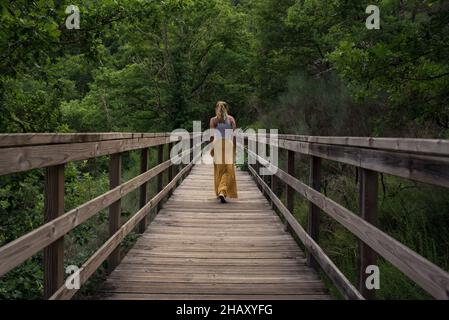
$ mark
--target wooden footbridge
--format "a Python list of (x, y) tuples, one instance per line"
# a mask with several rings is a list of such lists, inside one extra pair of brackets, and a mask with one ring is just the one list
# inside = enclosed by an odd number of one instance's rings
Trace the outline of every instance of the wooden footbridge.
[[(75, 275), (83, 285), (106, 260), (109, 272), (107, 280), (98, 289), (97, 297), (105, 299), (331, 299), (321, 277), (324, 273), (346, 299), (374, 298), (374, 291), (365, 287), (366, 266), (375, 265), (378, 255), (390, 262), (436, 299), (449, 299), (449, 274), (376, 227), (378, 172), (448, 188), (449, 184), (449, 140), (439, 140), (338, 137), (317, 137), (290, 135), (269, 136), (265, 135), (239, 134), (239, 148), (247, 154), (249, 171), (237, 171), (239, 198), (220, 205), (213, 194), (212, 165), (196, 160), (209, 157), (198, 152), (203, 146), (200, 134), (179, 135), (175, 140), (165, 133), (102, 133), (98, 134), (0, 134), (0, 175), (12, 174), (45, 167), (45, 221), (43, 225), (0, 248), (0, 277), (39, 252), (44, 250), (44, 299), (71, 299), (78, 289), (66, 285), (64, 263), (64, 235), (104, 209), (109, 208), (109, 239), (83, 264)], [(101, 156), (110, 156), (110, 190), (70, 211), (64, 210), (64, 167), (66, 163)], [(319, 245), (319, 216), (326, 214), (333, 218), (360, 240), (359, 282), (353, 285), (330, 259)], [(360, 173), (360, 212), (354, 213), (321, 193), (321, 159), (338, 162), (357, 167)], [(141, 174), (125, 182), (121, 178), (121, 154), (134, 150), (141, 150)], [(140, 189), (139, 210), (122, 224), (120, 200), (135, 189)], [(292, 214), (294, 196), (299, 194), (309, 201), (308, 224), (303, 227)], [(298, 153), (310, 158), (308, 184), (295, 177), (295, 158)], [(273, 156), (277, 150), (287, 153), (286, 168), (278, 168), (268, 161), (263, 150), (266, 145)], [(134, 246), (124, 255), (120, 252), (119, 244), (134, 229), (141, 234)], [(158, 165), (148, 169), (149, 147), (158, 149)], [(151, 179), (157, 179), (157, 194), (149, 197), (147, 185)], [(285, 189), (285, 201), (279, 200), (277, 192), (281, 183)], [(159, 213), (152, 222), (147, 217), (153, 208)], [(261, 175), (261, 167), (270, 170), (273, 175)], [(169, 160), (169, 150), (177, 155)], [(169, 182), (164, 185), (164, 175)]]

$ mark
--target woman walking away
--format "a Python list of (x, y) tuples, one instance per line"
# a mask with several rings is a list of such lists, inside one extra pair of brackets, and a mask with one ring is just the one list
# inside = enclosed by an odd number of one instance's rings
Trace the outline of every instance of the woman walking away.
[(218, 101), (215, 108), (216, 116), (210, 119), (210, 127), (213, 133), (211, 137), (211, 142), (213, 142), (213, 149), (210, 151), (214, 161), (214, 177), (215, 193), (222, 203), (225, 203), (227, 197), (232, 198), (237, 198), (237, 188), (234, 163), (236, 151), (236, 139), (234, 133), (236, 126), (235, 120), (229, 113), (229, 108), (225, 101)]

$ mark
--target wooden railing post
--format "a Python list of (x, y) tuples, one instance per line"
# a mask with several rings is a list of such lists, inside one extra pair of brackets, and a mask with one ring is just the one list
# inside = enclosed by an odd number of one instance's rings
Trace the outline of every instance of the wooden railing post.
[[(110, 190), (116, 187), (121, 183), (121, 153), (117, 153), (110, 156), (109, 181)], [(121, 221), (121, 201), (120, 199), (115, 202), (109, 206), (109, 235), (111, 236), (115, 234), (120, 227)], [(112, 272), (119, 263), (120, 261), (120, 250), (118, 246), (117, 248), (112, 251), (108, 258), (108, 273)]]
[[(275, 174), (273, 173), (271, 176), (271, 189), (276, 196), (277, 194), (277, 192), (276, 191), (278, 187), (278, 180)], [(275, 205), (273, 201), (271, 201), (272, 207), (275, 208)]]
[[(63, 285), (64, 279), (64, 237), (61, 237), (44, 249), (44, 299), (48, 299)], [(44, 222), (46, 223), (55, 219), (64, 213), (64, 164), (46, 168), (45, 183), (45, 209)]]
[(257, 136), (256, 134), (256, 139), (254, 151), (256, 156), (254, 158), (253, 168), (255, 169), (256, 174), (258, 174), (258, 166), (257, 168), (258, 161), (257, 157), (258, 151), (258, 143)]
[(192, 132), (192, 137), (190, 139), (190, 146), (191, 150), (190, 155), (190, 162), (192, 162), (194, 157), (194, 143), (193, 134)]
[[(168, 170), (168, 177), (169, 183), (172, 180), (175, 175), (174, 168), (175, 170), (175, 166), (173, 165), (172, 164)], [(169, 160), (171, 156), (171, 152), (174, 145), (173, 141), (172, 143), (169, 143), (168, 152), (168, 158)]]
[[(140, 173), (145, 173), (148, 169), (148, 157), (149, 149), (147, 148), (143, 148), (145, 149), (141, 149), (140, 164)], [(146, 182), (140, 186), (139, 207), (140, 208), (144, 207), (147, 202), (147, 184)], [(144, 233), (146, 229), (147, 225), (147, 216), (146, 216), (140, 221), (139, 225), (138, 230), (139, 233)]]
[(243, 153), (242, 151), (243, 157), (243, 161), (245, 161), (245, 158), (247, 162), (246, 165), (249, 166), (249, 160), (248, 143), (248, 137), (244, 136), (243, 137)]
[[(377, 226), (378, 196), (378, 173), (367, 169), (360, 168), (360, 182), (359, 186), (360, 196), (360, 213), (362, 218), (371, 224)], [(359, 240), (359, 257), (358, 284), (360, 293), (367, 299), (375, 299), (375, 289), (368, 290), (366, 286), (366, 279), (369, 274), (366, 274), (366, 268), (370, 265), (376, 265), (377, 261), (377, 253), (363, 242)]]
[[(172, 164), (168, 169), (168, 182), (171, 182), (174, 176), (176, 175), (175, 170), (175, 165)], [(168, 160), (172, 159), (171, 158), (171, 152), (174, 145), (174, 143), (172, 142), (168, 144)], [(169, 193), (170, 196), (173, 192), (172, 189)]]
[[(265, 159), (265, 156), (267, 161), (271, 155), (270, 150), (271, 152), (270, 146), (267, 142), (265, 145), (265, 151), (263, 155), (262, 155)], [(271, 186), (271, 177), (267, 174), (266, 174), (262, 176), (262, 177), (264, 181), (267, 185), (270, 184)], [(268, 170), (268, 166), (264, 169), (267, 170)], [(265, 139), (267, 139), (266, 137)]]
[[(172, 168), (171, 166), (172, 173), (172, 177), (174, 177), (178, 174), (180, 166), (181, 165), (172, 163)], [(178, 142), (174, 142), (172, 143), (172, 147), (174, 147), (177, 143), (181, 143), (179, 141)], [(179, 180), (176, 184), (177, 187), (179, 184)]]
[[(255, 161), (254, 168), (257, 175), (260, 176), (260, 166), (258, 158), (259, 152), (259, 136), (257, 133), (256, 138), (257, 136), (255, 147), (255, 152), (256, 156), (255, 157)], [(263, 190), (261, 186), (259, 184), (258, 187), (263, 193)]]
[[(287, 184), (285, 185), (286, 201), (286, 207), (293, 215), (294, 213), (294, 189)], [(291, 150), (287, 150), (287, 173), (292, 176), (295, 176), (295, 152)], [(288, 224), (286, 220), (285, 223), (285, 230), (288, 230)]]
[[(308, 225), (308, 233), (317, 243), (319, 238), (320, 209), (315, 205), (311, 202), (309, 202)], [(320, 192), (321, 186), (321, 158), (314, 156), (310, 156), (310, 165), (309, 186), (316, 190)], [(307, 261), (308, 265), (318, 270), (319, 265), (313, 256), (307, 251)]]
[[(164, 155), (164, 145), (158, 145), (157, 150), (157, 160), (158, 164), (159, 164), (163, 163)], [(157, 193), (159, 193), (163, 188), (163, 172), (161, 172), (157, 177)], [(161, 203), (160, 202), (157, 206), (157, 211), (159, 211), (161, 207)]]

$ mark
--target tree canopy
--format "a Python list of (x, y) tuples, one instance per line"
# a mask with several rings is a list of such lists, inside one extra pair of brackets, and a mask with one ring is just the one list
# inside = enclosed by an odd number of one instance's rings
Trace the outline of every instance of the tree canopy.
[[(372, 1), (380, 7), (381, 30), (368, 30), (365, 25), (365, 1), (276, 0), (232, 1), (217, 0), (115, 1), (79, 1), (80, 29), (66, 29), (65, 22), (69, 1), (21, 1), (1, 2), (0, 104), (3, 111), (0, 117), (1, 132), (114, 131), (164, 131), (179, 127), (190, 128), (193, 119), (207, 121), (216, 100), (227, 100), (244, 125), (267, 125), (270, 119), (278, 119), (276, 126), (291, 133), (426, 136), (446, 137), (449, 127), (449, 67), (447, 58), (449, 51), (449, 12), (447, 1), (429, 0), (400, 1), (396, 0)], [(349, 125), (354, 114), (358, 115), (359, 125)]]

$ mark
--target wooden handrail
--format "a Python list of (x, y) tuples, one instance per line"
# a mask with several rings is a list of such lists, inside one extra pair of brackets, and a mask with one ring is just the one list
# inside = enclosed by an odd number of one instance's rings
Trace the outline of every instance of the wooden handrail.
[(28, 133), (6, 134), (0, 134), (0, 148), (9, 147), (19, 147), (35, 145), (65, 144), (70, 143), (101, 142), (99, 141), (118, 140), (161, 137), (166, 137), (170, 135), (169, 133), (137, 133), (115, 132), (106, 132), (104, 133)]
[(427, 139), (405, 138), (387, 138), (365, 137), (349, 137), (327, 136), (311, 136), (284, 134), (279, 134), (279, 138), (289, 140), (301, 141), (305, 142), (323, 144), (357, 147), (392, 151), (418, 153), (434, 155), (449, 155), (449, 140), (439, 139)]
[[(175, 158), (163, 161), (161, 147), (159, 147), (159, 164), (147, 171), (141, 163), (141, 174), (124, 183), (120, 183), (120, 162), (112, 167), (117, 169), (111, 190), (65, 213), (63, 211), (63, 200), (58, 200), (63, 194), (63, 184), (56, 186), (56, 182), (63, 181), (63, 165), (69, 161), (86, 159), (103, 155), (111, 155), (111, 159), (118, 159), (121, 152), (133, 150), (148, 150), (150, 146), (161, 146), (185, 139), (192, 141), (196, 134), (176, 134), (174, 140), (168, 133), (134, 134), (110, 133), (112, 134), (62, 134), (0, 135), (0, 175), (42, 167), (47, 167), (46, 192), (48, 219), (42, 226), (0, 247), (0, 277), (43, 249), (47, 252), (45, 262), (47, 272), (44, 278), (45, 298), (70, 297), (77, 291), (67, 290), (63, 284), (63, 257), (62, 244), (55, 248), (56, 243), (63, 243), (63, 236), (100, 211), (117, 203), (124, 196), (134, 190), (145, 185), (150, 179), (158, 177), (158, 194), (149, 201), (145, 201), (146, 196), (140, 199), (141, 209), (121, 227), (119, 220), (110, 221), (111, 237), (81, 268), (82, 284), (95, 271), (106, 258), (114, 258), (113, 268), (118, 262), (118, 245), (134, 226), (143, 220), (151, 209), (160, 203), (163, 198), (173, 189), (194, 163), (190, 162), (163, 188), (161, 174), (174, 166), (172, 161), (182, 160), (188, 155), (193, 153), (195, 146), (178, 154)], [(113, 211), (120, 215), (120, 205)], [(56, 187), (59, 193), (53, 196)], [(139, 229), (143, 233), (143, 223)], [(52, 171), (59, 175), (51, 175)], [(114, 249), (117, 254), (113, 254)]]
[[(307, 155), (314, 156), (324, 159), (335, 161), (382, 173), (389, 174), (416, 181), (449, 188), (449, 153), (439, 156), (408, 152), (399, 152), (388, 150), (374, 149), (351, 146), (345, 146), (333, 144), (325, 144), (283, 139), (282, 136), (273, 145), (274, 147), (288, 150)], [(255, 135), (244, 135), (250, 140), (256, 141)], [(270, 139), (266, 139), (266, 143), (271, 145)]]
[[(84, 284), (87, 280), (98, 268), (101, 264), (118, 246), (128, 233), (129, 234), (148, 213), (159, 204), (162, 199), (176, 186), (177, 181), (181, 179), (184, 174), (191, 169), (198, 156), (186, 166), (155, 196), (143, 207), (139, 210), (124, 224), (85, 262), (78, 272), (80, 279), (80, 283)], [(49, 300), (66, 299), (70, 299), (78, 291), (75, 289), (69, 289), (63, 284)]]
[[(93, 135), (89, 134), (79, 135), (67, 135), (55, 134), (55, 138), (52, 140), (46, 134), (44, 138), (37, 139), (36, 135), (32, 135), (26, 139), (24, 138), (19, 139), (16, 135), (4, 135), (0, 140), (0, 169), (0, 175), (26, 171), (39, 168), (62, 164), (73, 161), (85, 160), (91, 158), (134, 150), (146, 148), (170, 143), (170, 134), (165, 133), (161, 134), (134, 134), (130, 137), (122, 138), (118, 138), (117, 134), (103, 134)], [(36, 140), (42, 141), (54, 141), (48, 144), (40, 144), (34, 145)], [(187, 135), (190, 137), (196, 133)]]
[[(281, 139), (324, 144), (358, 147), (386, 150), (441, 155), (449, 155), (449, 140), (437, 139), (392, 138), (327, 136), (313, 136), (286, 134), (280, 134), (277, 136)], [(0, 134), (0, 148), (11, 147), (20, 147), (34, 145), (42, 145), (72, 143), (95, 142), (111, 140), (117, 140), (145, 138), (169, 136), (169, 133), (138, 133), (116, 132), (107, 132), (105, 133), (37, 133)]]
[[(333, 218), (361, 240), (395, 266), (434, 297), (438, 299), (449, 299), (449, 274), (437, 266), (388, 235), (373, 225), (324, 195), (319, 191), (307, 185), (288, 173), (274, 166), (265, 159), (250, 149), (248, 149), (248, 156), (275, 173), (276, 177), (294, 189), (311, 203)], [(298, 152), (320, 158), (334, 160), (355, 165), (362, 168), (375, 169), (380, 172), (385, 172), (385, 166), (396, 175), (444, 186), (449, 182), (448, 172), (441, 178), (436, 177), (449, 163), (447, 156), (429, 156), (380, 150), (372, 150), (356, 147), (347, 147), (335, 145), (319, 145), (314, 143), (291, 140), (279, 139), (278, 143), (272, 142), (268, 139), (257, 140), (254, 135), (246, 135), (245, 139), (256, 141), (292, 151)], [(401, 166), (412, 165), (419, 158), (423, 166), (407, 176), (400, 171), (393, 170), (396, 165)], [(371, 154), (389, 154), (390, 158), (386, 159), (380, 157), (369, 160), (365, 159), (360, 155)], [(269, 188), (258, 175), (256, 170), (249, 166), (250, 171), (255, 174), (256, 180), (265, 188)], [(339, 281), (335, 281), (335, 274), (331, 278), (345, 297), (347, 294)], [(404, 156), (409, 162), (402, 161), (395, 165), (394, 160)], [(294, 229), (301, 240), (305, 241), (305, 236), (299, 234), (303, 231)], [(280, 208), (281, 213), (286, 216), (289, 211), (284, 208)], [(323, 267), (319, 257), (311, 250), (314, 257)], [(296, 220), (286, 219), (290, 225), (296, 224)], [(273, 202), (274, 193), (268, 191), (268, 195)], [(339, 149), (339, 153), (326, 151)], [(370, 163), (372, 167), (366, 164)]]

